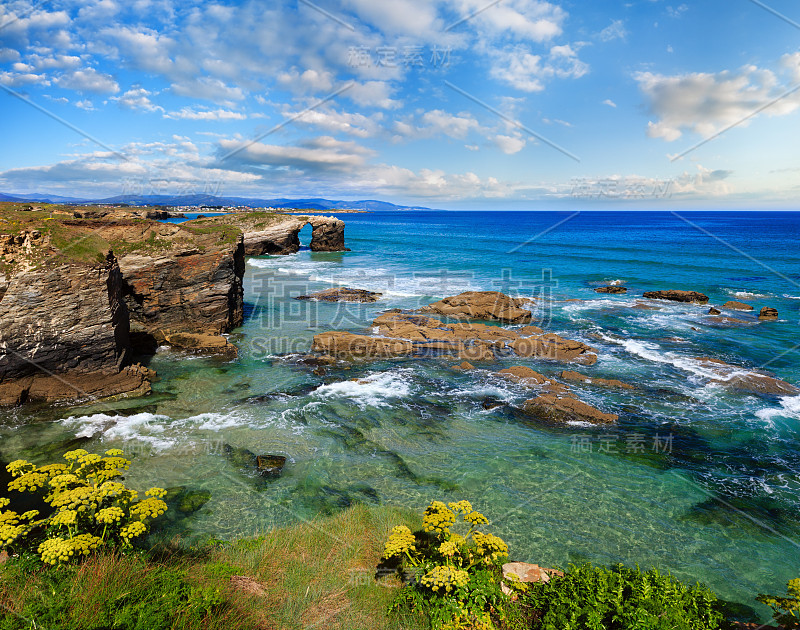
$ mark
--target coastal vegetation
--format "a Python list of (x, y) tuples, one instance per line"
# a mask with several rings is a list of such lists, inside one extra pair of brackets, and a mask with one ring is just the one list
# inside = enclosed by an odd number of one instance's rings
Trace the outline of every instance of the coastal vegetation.
[[(100, 456), (80, 449), (64, 453), (64, 462), (39, 466), (23, 460), (9, 463), (8, 497), (1, 498), (0, 629), (52, 627), (81, 630), (114, 628), (158, 630), (162, 628), (258, 629), (300, 627), (458, 630), (620, 630), (715, 629), (723, 626), (722, 606), (712, 591), (700, 585), (689, 586), (659, 571), (625, 567), (570, 566), (566, 571), (540, 569), (535, 580), (520, 576), (508, 562), (509, 548), (502, 539), (486, 531), (489, 521), (466, 500), (447, 503), (433, 501), (420, 517), (403, 509), (356, 505), (335, 515), (230, 542), (213, 539), (194, 544), (144, 535), (167, 509), (165, 489), (151, 488), (143, 499), (123, 483), (122, 475), (132, 463), (117, 449)], [(759, 597), (776, 610), (776, 618), (790, 627), (797, 609), (797, 581), (789, 584), (789, 598)], [(29, 503), (34, 496), (43, 507), (19, 514), (17, 504)]]

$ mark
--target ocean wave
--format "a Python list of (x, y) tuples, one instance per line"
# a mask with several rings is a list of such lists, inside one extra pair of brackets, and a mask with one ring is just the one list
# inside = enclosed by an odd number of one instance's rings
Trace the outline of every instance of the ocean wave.
[(725, 291), (729, 295), (738, 299), (761, 299), (765, 298), (774, 297), (771, 293), (759, 293), (748, 291), (741, 290), (737, 290), (726, 288)]
[(759, 418), (766, 421), (772, 421), (776, 418), (784, 418), (800, 420), (800, 396), (790, 396), (780, 398), (780, 408), (769, 408), (758, 410), (755, 415)]
[(311, 394), (324, 399), (351, 399), (362, 408), (388, 406), (388, 399), (407, 397), (412, 391), (409, 377), (411, 370), (407, 369), (402, 369), (373, 374), (362, 378), (322, 385)]

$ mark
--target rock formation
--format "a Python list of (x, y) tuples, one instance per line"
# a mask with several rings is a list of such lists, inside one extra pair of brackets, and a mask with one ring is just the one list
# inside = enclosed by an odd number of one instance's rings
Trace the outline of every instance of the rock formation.
[(657, 299), (687, 303), (691, 303), (703, 305), (708, 303), (709, 299), (706, 295), (695, 291), (677, 290), (661, 290), (657, 291), (644, 292), (643, 297), (651, 299)]
[(763, 307), (759, 314), (758, 319), (764, 321), (774, 321), (778, 319), (779, 315), (777, 309), (770, 307)]
[(754, 307), (749, 304), (737, 301), (729, 301), (723, 304), (722, 308), (727, 309), (733, 310), (752, 311)]
[(622, 286), (610, 285), (596, 288), (595, 292), (599, 293), (616, 294), (623, 294), (627, 293), (627, 288)]
[(555, 394), (545, 393), (533, 399), (528, 400), (523, 403), (522, 409), (525, 413), (546, 421), (561, 424), (569, 422), (587, 422), (593, 424), (608, 424), (616, 422), (619, 416), (615, 414), (605, 413), (598, 409), (571, 396), (560, 397)]
[(344, 302), (371, 303), (375, 302), (380, 298), (382, 294), (361, 289), (355, 289), (343, 287), (341, 288), (332, 288), (307, 295), (298, 296), (294, 299), (303, 300), (309, 300), (331, 302)]
[(721, 311), (713, 306), (709, 308), (708, 315), (720, 315), (721, 313)]
[(696, 357), (695, 359), (704, 368), (716, 375), (712, 381), (734, 389), (756, 394), (766, 394), (786, 396), (792, 396), (800, 394), (800, 388), (764, 373), (742, 367), (729, 364), (721, 360), (708, 357)]
[(565, 362), (592, 364), (597, 360), (596, 349), (580, 342), (566, 339), (554, 334), (545, 334), (536, 326), (527, 326), (515, 331), (485, 324), (456, 322), (447, 323), (435, 318), (395, 310), (380, 314), (372, 323), (373, 335), (363, 335), (339, 331), (324, 332), (315, 336), (312, 347), (313, 351), (341, 358), (355, 358), (374, 359), (405, 356), (417, 356), (446, 355), (469, 361), (491, 361), (504, 356), (521, 356)]
[(420, 309), (419, 312), (436, 314), (455, 319), (466, 319), (492, 321), (514, 324), (530, 323), (532, 315), (530, 310), (521, 308), (531, 300), (510, 297), (497, 291), (468, 291), (452, 297), (448, 297)]
[(197, 226), (201, 227), (225, 225), (235, 226), (242, 231), (244, 238), (244, 251), (246, 256), (281, 255), (296, 253), (300, 247), (299, 233), (307, 225), (312, 225), (312, 235), (310, 246), (311, 251), (349, 251), (345, 246), (345, 222), (332, 216), (298, 216), (260, 212), (246, 212), (194, 220), (185, 224), (188, 227)]
[(576, 381), (591, 385), (595, 385), (603, 387), (622, 389), (635, 389), (635, 387), (629, 384), (616, 379), (607, 379), (594, 377), (590, 377), (581, 373), (573, 371), (564, 371), (560, 374), (562, 379)]

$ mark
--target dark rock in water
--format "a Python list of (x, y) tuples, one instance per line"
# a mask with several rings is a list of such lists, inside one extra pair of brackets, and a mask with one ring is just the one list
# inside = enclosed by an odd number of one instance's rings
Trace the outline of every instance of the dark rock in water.
[(256, 457), (256, 466), (259, 472), (262, 477), (279, 477), (286, 463), (286, 457), (277, 455), (263, 455)]
[(763, 307), (759, 314), (759, 320), (773, 321), (778, 319), (778, 313), (777, 309), (770, 307)]
[(369, 303), (376, 302), (383, 294), (361, 289), (355, 289), (342, 287), (340, 288), (332, 288), (307, 295), (298, 296), (294, 299), (301, 300), (310, 300), (332, 302), (348, 302)]
[(562, 424), (573, 421), (587, 422), (593, 424), (609, 424), (618, 421), (618, 415), (606, 413), (581, 401), (571, 397), (561, 397), (551, 394), (543, 394), (534, 399), (525, 401), (522, 408), (525, 413), (547, 421)]
[(490, 397), (485, 397), (482, 403), (483, 410), (491, 410), (500, 407), (504, 406), (506, 403), (498, 399)]
[(426, 313), (433, 313), (456, 319), (470, 319), (496, 321), (514, 324), (531, 322), (531, 311), (523, 308), (530, 300), (512, 297), (496, 291), (468, 291), (455, 296), (448, 297), (420, 309), (419, 312)]
[(324, 366), (335, 365), (337, 361), (334, 357), (322, 354), (324, 355), (306, 355), (298, 359), (297, 362), (302, 365), (317, 367)]
[(596, 288), (595, 292), (599, 293), (616, 294), (623, 294), (627, 293), (627, 289), (628, 288), (614, 285), (605, 286)]
[(721, 313), (722, 312), (718, 309), (714, 307), (711, 307), (708, 312), (709, 315), (720, 315)]
[(191, 514), (201, 509), (211, 498), (211, 492), (203, 490), (190, 490), (181, 494), (177, 506), (177, 510), (185, 514)]
[(285, 464), (286, 457), (277, 455), (266, 455), (258, 456), (248, 449), (239, 447), (233, 447), (226, 443), (223, 448), (225, 455), (232, 464), (235, 467), (243, 474), (251, 479), (260, 478), (265, 480), (279, 477)]
[(707, 304), (709, 300), (708, 296), (695, 291), (677, 290), (661, 290), (657, 291), (644, 292), (643, 297), (651, 299), (658, 299), (686, 303)]
[(722, 308), (727, 309), (748, 311), (752, 311), (754, 307), (749, 304), (737, 301), (729, 301), (723, 304)]
[(321, 376), (325, 376), (327, 373), (327, 369), (323, 367), (318, 367), (311, 371), (314, 374), (321, 377)]
[(794, 396), (800, 394), (800, 389), (792, 384), (759, 371), (748, 369), (740, 366), (732, 365), (718, 359), (707, 357), (695, 357), (700, 366), (717, 374), (719, 378), (711, 381), (736, 389), (757, 394), (765, 394), (785, 396)]

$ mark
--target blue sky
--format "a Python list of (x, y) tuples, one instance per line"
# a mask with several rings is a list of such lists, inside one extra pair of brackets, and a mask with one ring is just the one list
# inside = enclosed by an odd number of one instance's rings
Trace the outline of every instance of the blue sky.
[(102, 197), (126, 193), (196, 193), (268, 197), (374, 198), (439, 208), (660, 207), (795, 207), (800, 187), (800, 90), (790, 91), (800, 83), (800, 6), (793, 0), (753, 0), (540, 2), (536, 0), (309, 0), (242, 2), (174, 2), (170, 0), (122, 0), (31, 2), (24, 0), (0, 7), (1, 191)]

